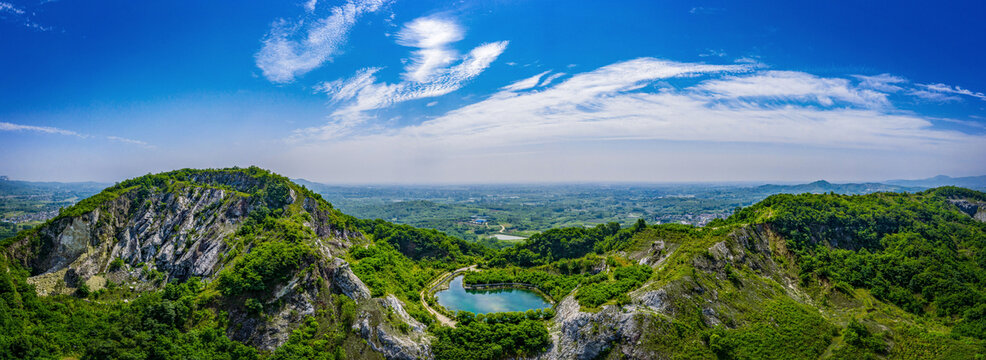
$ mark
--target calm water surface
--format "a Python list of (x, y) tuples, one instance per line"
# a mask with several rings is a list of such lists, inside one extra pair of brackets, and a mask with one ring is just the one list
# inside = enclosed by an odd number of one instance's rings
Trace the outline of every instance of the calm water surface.
[(436, 296), (439, 303), (451, 311), (467, 311), (478, 314), (501, 312), (525, 311), (531, 309), (539, 309), (551, 307), (549, 303), (538, 294), (529, 290), (519, 289), (475, 290), (467, 290), (463, 288), (463, 275), (454, 277), (449, 284), (449, 289), (437, 292)]

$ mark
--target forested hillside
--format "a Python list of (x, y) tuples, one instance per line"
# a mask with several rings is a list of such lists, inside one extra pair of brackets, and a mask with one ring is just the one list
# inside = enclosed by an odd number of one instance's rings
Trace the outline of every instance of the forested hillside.
[[(61, 212), (56, 218), (0, 243), (0, 358), (245, 359), (437, 358), (652, 359), (857, 359), (976, 359), (986, 348), (986, 194), (959, 188), (937, 188), (918, 193), (776, 195), (703, 227), (676, 224), (648, 225), (643, 219), (623, 228), (617, 223), (546, 230), (515, 246), (495, 250), (436, 231), (347, 216), (312, 191), (259, 168), (213, 170), (183, 170), (126, 180)], [(463, 271), (465, 285), (519, 284), (537, 289), (552, 302), (551, 308), (523, 313), (451, 313), (435, 300), (434, 290), (453, 269), (468, 269)]]

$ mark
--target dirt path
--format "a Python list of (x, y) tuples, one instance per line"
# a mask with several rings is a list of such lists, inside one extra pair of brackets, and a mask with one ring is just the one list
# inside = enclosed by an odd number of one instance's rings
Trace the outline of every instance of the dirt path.
[(501, 233), (503, 233), (505, 231), (505, 227), (504, 225), (500, 225), (501, 227), (502, 228), (498, 231)]
[(425, 300), (425, 294), (432, 292), (433, 289), (439, 285), (449, 280), (459, 273), (466, 271), (471, 271), (476, 269), (477, 265), (472, 265), (467, 267), (462, 268), (449, 272), (444, 273), (439, 276), (433, 281), (428, 284), (424, 290), (419, 294), (421, 302), (426, 310), (427, 311), (435, 316), (442, 325), (455, 328), (455, 321), (442, 314), (430, 307), (428, 303)]

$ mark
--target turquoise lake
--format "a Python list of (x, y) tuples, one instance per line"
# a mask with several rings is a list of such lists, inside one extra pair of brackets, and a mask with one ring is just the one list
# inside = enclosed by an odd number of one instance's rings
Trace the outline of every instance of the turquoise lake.
[(452, 279), (449, 285), (449, 289), (437, 292), (436, 296), (439, 303), (446, 308), (452, 311), (467, 311), (477, 314), (481, 314), (497, 312), (507, 312), (526, 311), (530, 309), (543, 309), (551, 306), (544, 298), (532, 291), (521, 289), (475, 290), (466, 290), (463, 286), (463, 276), (459, 275)]

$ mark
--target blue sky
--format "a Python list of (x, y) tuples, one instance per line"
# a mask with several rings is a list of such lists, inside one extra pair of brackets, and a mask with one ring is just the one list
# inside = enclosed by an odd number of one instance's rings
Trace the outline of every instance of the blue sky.
[(616, 181), (850, 181), (986, 174), (986, 21), (986, 6), (976, 1), (939, 2), (621, 1), (401, 1), (397, 0), (204, 2), (62, 1), (0, 1), (0, 173), (17, 179), (107, 181), (184, 167), (262, 166), (290, 176), (331, 183), (467, 183)]

